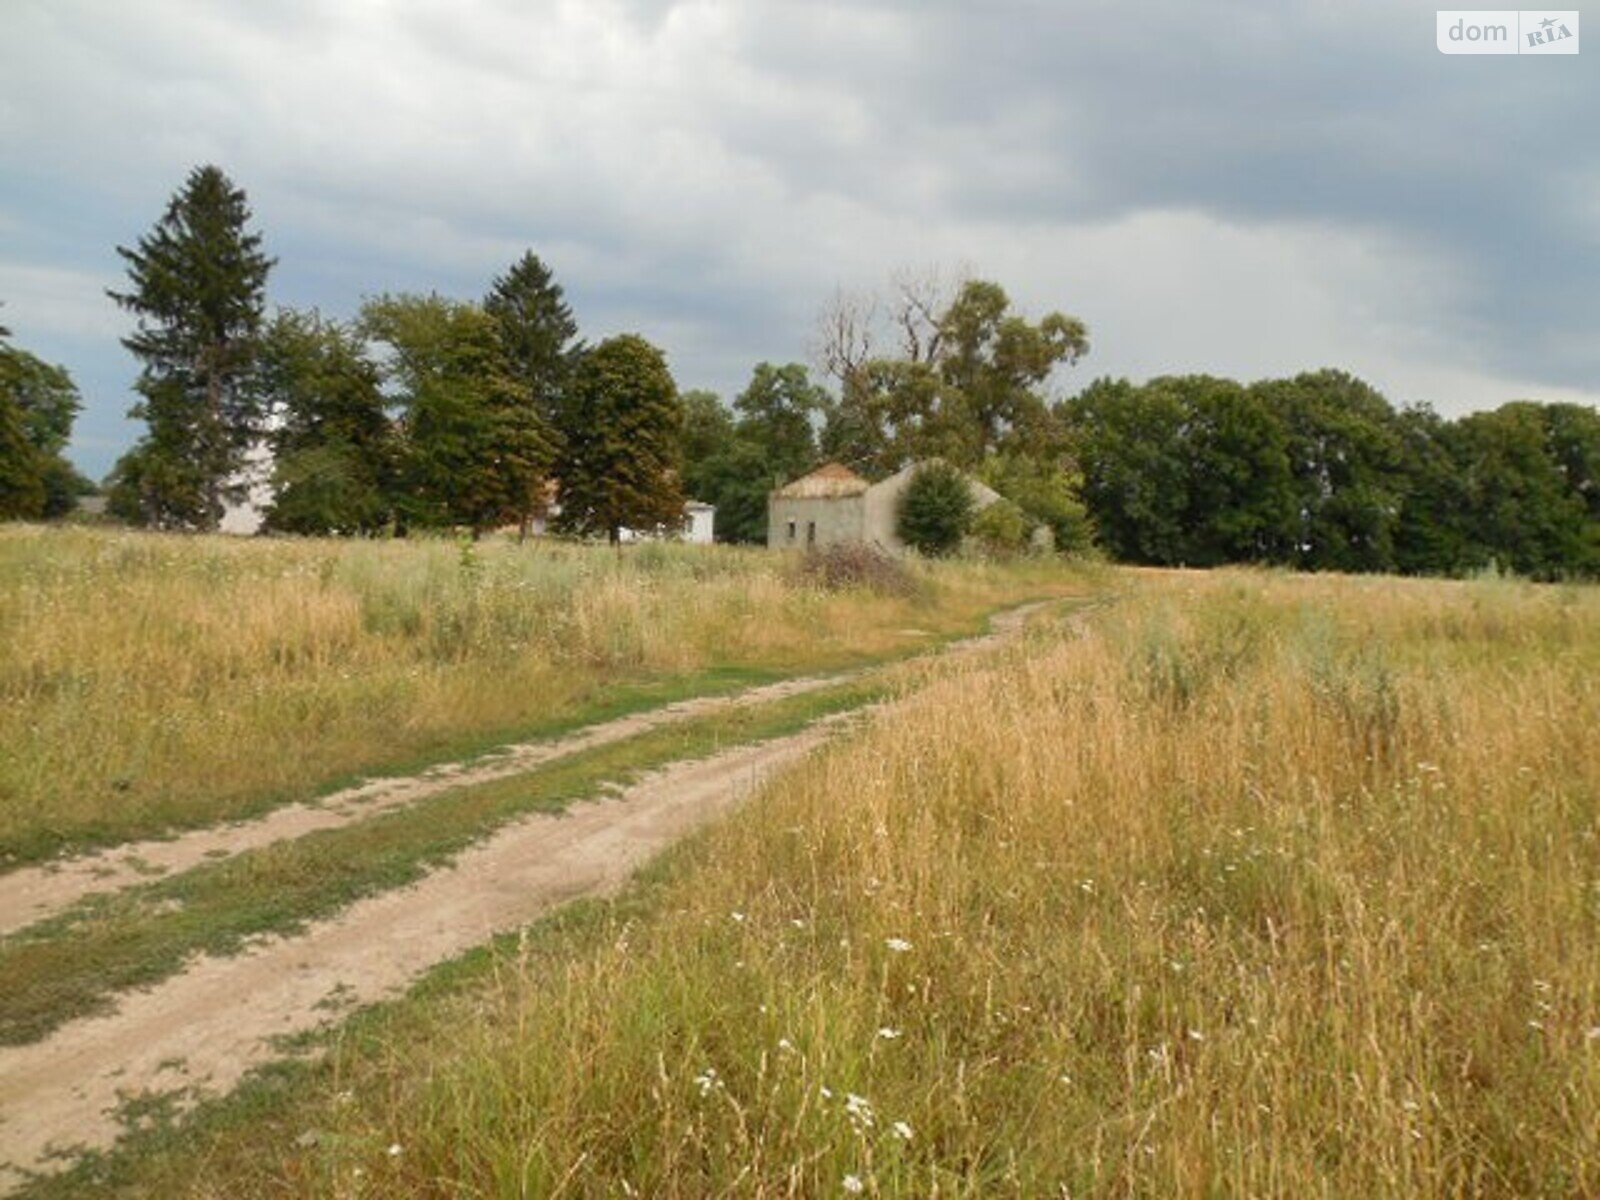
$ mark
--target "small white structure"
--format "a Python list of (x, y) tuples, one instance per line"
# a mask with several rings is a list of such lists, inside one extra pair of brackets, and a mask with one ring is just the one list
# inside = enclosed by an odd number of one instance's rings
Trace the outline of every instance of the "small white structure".
[(639, 530), (623, 527), (619, 530), (619, 540), (626, 543), (661, 540), (675, 540), (688, 543), (711, 544), (714, 539), (713, 533), (715, 506), (699, 501), (689, 500), (685, 502), (682, 524), (675, 528), (666, 524), (651, 530)]
[(253, 445), (246, 453), (244, 466), (232, 482), (245, 484), (248, 490), (239, 503), (225, 503), (218, 529), (219, 533), (245, 536), (255, 535), (261, 530), (267, 509), (272, 505), (275, 494), (271, 479), (274, 462), (270, 448), (264, 440)]
[(689, 499), (685, 505), (685, 520), (682, 541), (699, 544), (711, 544), (714, 540), (714, 529), (715, 505)]

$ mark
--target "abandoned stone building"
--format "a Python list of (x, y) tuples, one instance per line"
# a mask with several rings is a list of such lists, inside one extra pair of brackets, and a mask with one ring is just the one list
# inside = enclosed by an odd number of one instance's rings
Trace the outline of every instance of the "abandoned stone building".
[[(769, 548), (823, 546), (847, 542), (866, 542), (898, 553), (905, 548), (896, 531), (900, 499), (919, 464), (914, 464), (877, 483), (871, 483), (839, 463), (829, 463), (771, 492), (768, 503), (768, 544)], [(979, 510), (999, 499), (999, 495), (980, 482), (967, 477), (975, 505)]]

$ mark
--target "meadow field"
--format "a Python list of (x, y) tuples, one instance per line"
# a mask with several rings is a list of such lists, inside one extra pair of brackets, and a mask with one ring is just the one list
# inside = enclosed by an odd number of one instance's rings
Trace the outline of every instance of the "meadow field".
[(953, 564), (916, 571), (911, 595), (829, 591), (800, 576), (794, 561), (759, 551), (645, 544), (621, 554), (555, 543), (295, 540), (259, 541), (12, 526), (0, 529), (0, 869), (62, 852), (247, 815), (359, 774), (397, 769), (665, 701), (808, 672), (883, 661), (976, 629), (995, 606), (1060, 588), (1059, 569)]
[(1108, 573), (1094, 609), (1039, 613), (1023, 638), (961, 661), (904, 670), (891, 703), (663, 859), (617, 898), (578, 905), (436, 971), (405, 998), (362, 1012), (320, 1041), (327, 1057), (268, 1069), (183, 1127), (152, 1121), (117, 1153), (36, 1188), (37, 1195), (308, 1196), (1595, 1196), (1600, 1179), (1600, 590), (1506, 581), (1434, 582), (1232, 571)]

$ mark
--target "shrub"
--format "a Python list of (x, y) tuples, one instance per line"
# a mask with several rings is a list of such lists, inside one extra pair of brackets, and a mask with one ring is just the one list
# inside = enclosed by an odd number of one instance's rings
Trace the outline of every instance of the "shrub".
[(972, 523), (972, 537), (985, 554), (996, 557), (1011, 557), (1026, 549), (1033, 525), (1019, 506), (1008, 499), (1001, 498), (978, 512)]
[(933, 462), (917, 468), (900, 500), (897, 522), (897, 534), (907, 545), (926, 555), (943, 556), (954, 551), (971, 528), (974, 504), (970, 488), (965, 478), (959, 471), (945, 463)]
[(1048, 527), (1056, 550), (1062, 554), (1081, 555), (1092, 549), (1094, 534), (1092, 522), (1080, 498), (1081, 480), (1073, 473), (1056, 464), (1014, 453), (991, 456), (985, 463), (981, 476), (989, 486), (1017, 505), (1031, 523)]

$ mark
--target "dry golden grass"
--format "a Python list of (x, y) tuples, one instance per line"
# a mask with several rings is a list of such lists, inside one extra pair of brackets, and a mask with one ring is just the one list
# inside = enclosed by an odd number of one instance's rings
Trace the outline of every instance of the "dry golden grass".
[(1079, 632), (1058, 628), (990, 661), (947, 673), (676, 856), (640, 898), (587, 925), (533, 941), (479, 987), (402, 1009), (376, 1040), (348, 1050), (325, 1093), (298, 1101), (287, 1127), (324, 1130), (313, 1150), (241, 1137), (179, 1162), (196, 1194), (650, 1196), (882, 1194), (908, 1196), (1596, 1196), (1600, 1179), (1600, 590), (1225, 573), (1121, 575), (1127, 594)]
[(250, 541), (10, 527), (0, 530), (0, 866), (78, 844), (121, 840), (163, 828), (233, 817), (348, 775), (470, 749), (539, 724), (582, 716), (597, 705), (647, 702), (606, 688), (652, 682), (660, 698), (772, 675), (844, 665), (908, 650), (936, 634), (974, 626), (985, 609), (1047, 582), (1047, 570), (1002, 572), (974, 565), (927, 569), (920, 599), (829, 593), (798, 584), (787, 560), (758, 551), (643, 545), (620, 557), (602, 549), (495, 541), (468, 548), (447, 542)]

